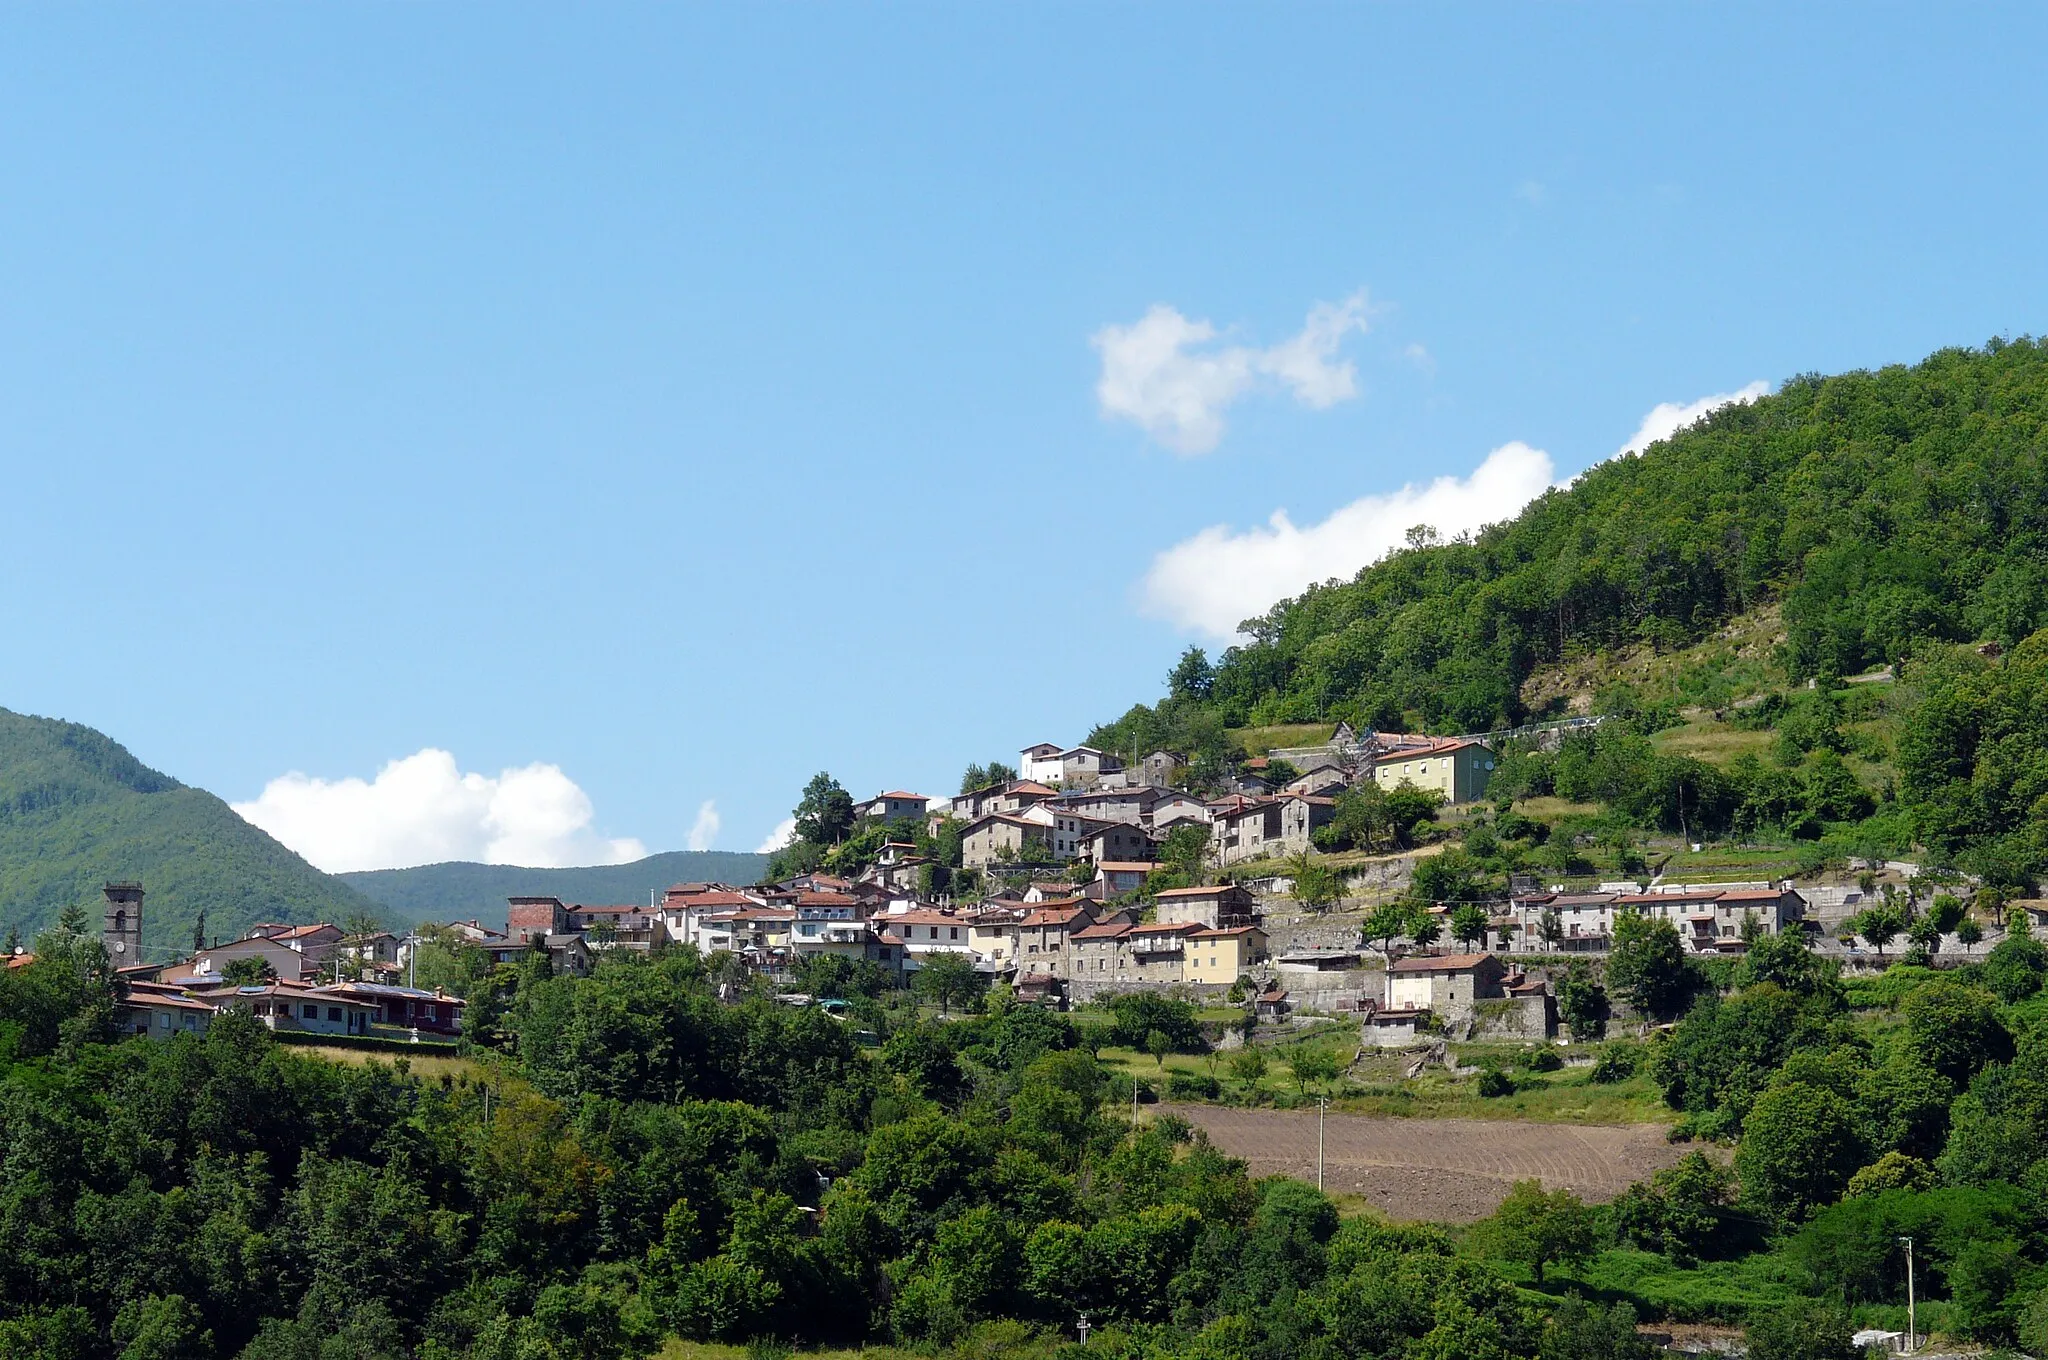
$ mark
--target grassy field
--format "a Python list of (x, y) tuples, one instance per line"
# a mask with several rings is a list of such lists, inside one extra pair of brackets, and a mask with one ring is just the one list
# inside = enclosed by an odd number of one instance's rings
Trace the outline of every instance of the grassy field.
[(410, 1072), (432, 1081), (444, 1075), (452, 1078), (462, 1076), (478, 1081), (486, 1079), (490, 1074), (484, 1064), (473, 1059), (430, 1050), (418, 1053), (335, 1047), (309, 1043), (292, 1045), (291, 1051), (349, 1065), (361, 1066), (375, 1061), (394, 1066), (403, 1061)]
[[(1399, 1067), (1392, 1067), (1384, 1081), (1351, 1079), (1332, 1107), (1350, 1113), (1394, 1117), (1526, 1120), (1532, 1122), (1610, 1124), (1671, 1123), (1675, 1117), (1648, 1077), (1639, 1074), (1621, 1082), (1603, 1084), (1590, 1081), (1590, 1069), (1580, 1068), (1547, 1073), (1512, 1071), (1516, 1089), (1509, 1095), (1486, 1097), (1477, 1094), (1477, 1077), (1456, 1075), (1437, 1067), (1412, 1080), (1401, 1080)], [(1469, 1051), (1460, 1055), (1468, 1063), (1475, 1059)]]
[(1646, 845), (1645, 854), (1650, 866), (1675, 879), (1691, 881), (1737, 880), (1792, 876), (1800, 872), (1802, 858), (1810, 849), (1786, 845), (1741, 846), (1709, 845), (1696, 853), (1683, 843), (1655, 838)]
[[(1266, 1073), (1250, 1086), (1234, 1075), (1229, 1054), (1169, 1054), (1162, 1062), (1130, 1049), (1104, 1048), (1098, 1058), (1107, 1068), (1160, 1088), (1176, 1073), (1215, 1077), (1229, 1102), (1290, 1106), (1312, 1098), (1292, 1077), (1286, 1054), (1305, 1046), (1327, 1050), (1335, 1056), (1343, 1074), (1334, 1086), (1332, 1108), (1355, 1114), (1394, 1117), (1492, 1119), (1612, 1124), (1671, 1123), (1675, 1117), (1647, 1076), (1639, 1074), (1619, 1083), (1593, 1083), (1588, 1068), (1568, 1068), (1546, 1073), (1523, 1071), (1513, 1065), (1520, 1045), (1453, 1045), (1452, 1056), (1461, 1067), (1500, 1067), (1511, 1072), (1516, 1089), (1506, 1096), (1480, 1096), (1477, 1074), (1458, 1075), (1442, 1067), (1431, 1067), (1412, 1080), (1403, 1075), (1411, 1053), (1369, 1051), (1360, 1059), (1355, 1026), (1334, 1021), (1296, 1040), (1261, 1047), (1269, 1059)], [(1565, 1056), (1584, 1055), (1591, 1049), (1560, 1049)]]
[(1552, 796), (1520, 799), (1514, 804), (1515, 810), (1531, 818), (1551, 822), (1565, 816), (1576, 815), (1597, 816), (1601, 811), (1600, 805), (1592, 803), (1579, 803)]
[[(1602, 1251), (1583, 1264), (1551, 1266), (1541, 1291), (1536, 1291), (1525, 1266), (1495, 1260), (1492, 1266), (1530, 1292), (1530, 1297), (1555, 1299), (1574, 1293), (1607, 1302), (1626, 1301), (1647, 1321), (1740, 1323), (1746, 1315), (1802, 1298), (1801, 1286), (1779, 1258), (1761, 1253), (1732, 1260), (1702, 1262), (1691, 1267), (1676, 1265), (1666, 1257), (1640, 1250), (1621, 1248)], [(1855, 1326), (1903, 1330), (1907, 1319), (1904, 1305), (1861, 1304), (1851, 1310)], [(1923, 1334), (1944, 1332), (1948, 1328), (1950, 1304), (1923, 1298), (1918, 1307), (1918, 1327)]]
[(1690, 756), (1724, 768), (1742, 754), (1766, 755), (1775, 740), (1773, 732), (1745, 730), (1702, 716), (1680, 726), (1659, 732), (1653, 738), (1654, 745), (1665, 753)]
[(1274, 748), (1312, 746), (1326, 744), (1335, 732), (1335, 724), (1289, 724), (1227, 729), (1226, 736), (1235, 741), (1251, 754), (1262, 754)]

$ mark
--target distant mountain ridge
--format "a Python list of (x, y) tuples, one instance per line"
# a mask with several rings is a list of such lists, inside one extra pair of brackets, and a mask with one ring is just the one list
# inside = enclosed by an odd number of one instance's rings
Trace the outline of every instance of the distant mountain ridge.
[(113, 739), (82, 724), (0, 710), (0, 931), (11, 929), (27, 944), (72, 902), (88, 907), (96, 926), (101, 884), (111, 880), (139, 880), (146, 890), (144, 952), (153, 961), (189, 951), (196, 917), (204, 911), (208, 937), (233, 938), (258, 921), (339, 921), (354, 913), (386, 914), (375, 902), (313, 866), (233, 811), (222, 799), (149, 768)]
[(449, 862), (408, 868), (346, 872), (336, 877), (381, 905), (385, 914), (408, 922), (478, 919), (488, 925), (503, 924), (507, 898), (516, 895), (550, 895), (575, 904), (645, 904), (650, 893), (680, 882), (754, 883), (764, 874), (769, 856), (734, 852), (680, 851), (656, 854), (630, 863), (608, 866), (537, 868), (467, 862)]

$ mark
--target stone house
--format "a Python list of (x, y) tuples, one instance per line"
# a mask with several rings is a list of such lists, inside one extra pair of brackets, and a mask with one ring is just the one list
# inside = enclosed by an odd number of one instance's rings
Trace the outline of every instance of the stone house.
[(1086, 745), (1064, 750), (1060, 758), (1062, 784), (1068, 789), (1093, 787), (1106, 775), (1123, 770), (1123, 762), (1117, 757)]
[(1389, 965), (1386, 1003), (1389, 1008), (1422, 1008), (1444, 1017), (1470, 1016), (1478, 1001), (1505, 998), (1505, 966), (1495, 955), (1482, 953), (1402, 958)]
[(1164, 923), (1192, 922), (1214, 930), (1262, 924), (1255, 900), (1249, 891), (1236, 884), (1217, 885), (1163, 890), (1155, 898), (1155, 918)]
[(1211, 828), (1211, 850), (1218, 865), (1229, 865), (1264, 856), (1277, 851), (1282, 842), (1282, 811), (1279, 802), (1263, 798), (1239, 798), (1229, 809), (1216, 812)]
[(1057, 973), (1064, 971), (1070, 936), (1075, 932), (1095, 923), (1095, 917), (1087, 905), (1071, 902), (1041, 904), (1026, 914), (1019, 923), (1017, 940), (1018, 958), (1034, 971)]
[(1038, 821), (1003, 812), (993, 812), (980, 817), (968, 825), (961, 835), (962, 862), (965, 868), (978, 870), (1005, 861), (1040, 862), (1052, 858), (1053, 828)]
[(1160, 750), (1147, 755), (1136, 767), (1136, 782), (1148, 787), (1161, 788), (1170, 788), (1186, 768), (1186, 761), (1170, 752)]
[(1092, 982), (1129, 980), (1130, 959), (1127, 947), (1127, 937), (1132, 928), (1127, 920), (1120, 919), (1085, 926), (1070, 933), (1066, 962), (1067, 976)]
[(919, 819), (925, 815), (930, 801), (923, 795), (900, 791), (882, 792), (867, 801), (855, 805), (854, 811), (857, 818), (890, 822), (902, 819)]
[(1137, 826), (1124, 822), (1097, 822), (1077, 840), (1076, 849), (1079, 856), (1087, 859), (1099, 866), (1109, 863), (1148, 862), (1155, 859), (1158, 848), (1157, 842)]
[(1079, 816), (1101, 822), (1120, 822), (1136, 826), (1143, 826), (1154, 808), (1164, 800), (1159, 790), (1148, 787), (1089, 789), (1063, 794), (1059, 800), (1059, 808)]

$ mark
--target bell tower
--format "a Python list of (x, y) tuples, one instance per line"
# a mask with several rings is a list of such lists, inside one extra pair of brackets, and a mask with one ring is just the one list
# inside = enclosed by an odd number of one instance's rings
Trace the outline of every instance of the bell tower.
[(138, 882), (110, 882), (103, 886), (104, 906), (103, 941), (113, 965), (118, 968), (143, 962), (141, 951), (144, 890)]

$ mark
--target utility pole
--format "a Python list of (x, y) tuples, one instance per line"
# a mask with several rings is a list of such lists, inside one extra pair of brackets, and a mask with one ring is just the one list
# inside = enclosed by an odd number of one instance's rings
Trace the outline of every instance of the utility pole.
[(1319, 1192), (1323, 1190), (1324, 1182), (1325, 1116), (1327, 1097), (1319, 1095), (1318, 1103), (1317, 1187)]
[(1913, 1238), (1901, 1236), (1898, 1240), (1903, 1243), (1906, 1249), (1909, 1317), (1906, 1344), (1906, 1351), (1911, 1352), (1917, 1349), (1917, 1325), (1913, 1249)]

